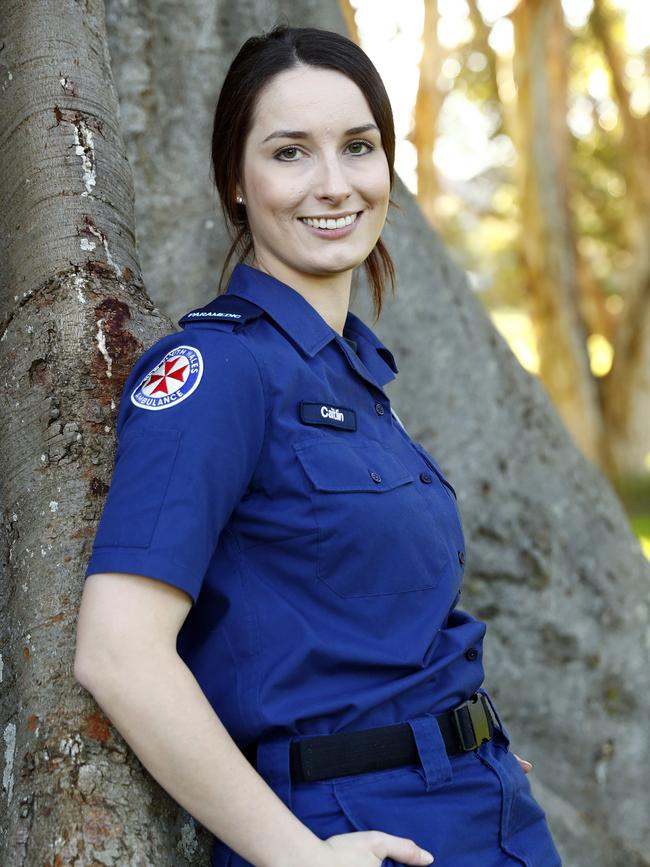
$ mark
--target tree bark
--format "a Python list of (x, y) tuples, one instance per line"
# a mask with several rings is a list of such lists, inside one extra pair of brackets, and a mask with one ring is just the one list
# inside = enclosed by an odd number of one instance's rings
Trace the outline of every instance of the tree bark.
[(112, 80), (101, 0), (4, 4), (1, 112), (5, 124), (1, 147), (2, 249), (0, 368), (3, 382), (0, 433), (3, 462), (2, 489), (2, 656), (3, 800), (0, 861), (6, 867), (41, 865), (171, 865), (204, 857), (211, 839), (174, 803), (144, 769), (86, 691), (76, 683), (72, 671), (78, 604), (95, 525), (112, 475), (114, 424), (122, 383), (137, 354), (172, 326), (153, 306), (144, 291), (135, 251), (132, 177), (119, 128), (117, 98)]
[(522, 243), (529, 281), (528, 290), (540, 361), (539, 375), (576, 442), (587, 457), (601, 467), (604, 460), (601, 415), (597, 391), (590, 368), (586, 345), (586, 332), (580, 312), (580, 295), (575, 239), (567, 196), (568, 131), (566, 125), (566, 71), (568, 63), (566, 28), (560, 0), (530, 0), (519, 5), (513, 13), (516, 46), (514, 68), (517, 90), (519, 176), (522, 205)]

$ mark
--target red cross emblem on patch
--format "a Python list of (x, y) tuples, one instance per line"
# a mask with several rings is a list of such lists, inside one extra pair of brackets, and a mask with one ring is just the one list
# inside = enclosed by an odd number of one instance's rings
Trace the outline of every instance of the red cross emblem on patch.
[(143, 393), (148, 396), (167, 395), (178, 390), (184, 383), (189, 375), (190, 365), (188, 360), (183, 356), (179, 356), (167, 361), (163, 361), (148, 377), (143, 386)]
[(133, 391), (131, 395), (131, 402), (141, 409), (152, 410), (163, 410), (174, 406), (188, 397), (195, 391), (202, 377), (203, 363), (201, 353), (194, 347), (184, 345), (171, 350), (164, 357), (150, 372)]

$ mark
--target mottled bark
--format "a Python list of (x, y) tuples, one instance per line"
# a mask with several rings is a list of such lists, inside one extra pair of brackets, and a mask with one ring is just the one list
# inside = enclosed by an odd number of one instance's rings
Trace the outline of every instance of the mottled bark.
[(586, 330), (581, 316), (576, 244), (568, 200), (568, 132), (566, 124), (566, 73), (568, 62), (566, 27), (560, 0), (531, 0), (519, 5), (513, 14), (516, 46), (514, 72), (517, 89), (517, 123), (518, 174), (521, 192), (522, 250), (527, 268), (528, 292), (540, 359), (539, 375), (576, 442), (586, 456), (599, 466), (603, 466), (602, 423), (597, 390), (590, 368), (586, 344)]
[(98, 0), (3, 4), (3, 8), (0, 173), (2, 235), (0, 333), (2, 488), (2, 704), (3, 754), (0, 862), (7, 867), (46, 865), (173, 865), (196, 859), (209, 840), (148, 775), (87, 692), (75, 681), (72, 670), (78, 604), (94, 529), (111, 477), (116, 409), (125, 375), (141, 350), (170, 327), (144, 294), (134, 247), (133, 186), (117, 119), (117, 101), (107, 53), (103, 4)]

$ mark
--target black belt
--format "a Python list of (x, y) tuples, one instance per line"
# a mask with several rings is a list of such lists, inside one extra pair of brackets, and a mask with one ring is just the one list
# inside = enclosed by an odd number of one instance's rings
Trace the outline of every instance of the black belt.
[[(301, 738), (290, 743), (290, 760), (292, 782), (307, 782), (389, 768), (419, 762), (419, 755), (411, 726), (407, 722), (362, 730)], [(493, 737), (494, 721), (488, 701), (482, 693), (475, 693), (470, 699), (436, 717), (448, 755), (455, 755), (475, 749), (483, 742)], [(242, 750), (249, 760), (255, 765), (256, 743)]]

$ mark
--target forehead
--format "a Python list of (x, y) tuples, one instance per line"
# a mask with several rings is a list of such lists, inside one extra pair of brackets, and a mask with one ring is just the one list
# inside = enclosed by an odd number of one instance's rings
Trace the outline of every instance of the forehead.
[(258, 97), (253, 115), (251, 129), (263, 135), (267, 134), (278, 128), (295, 129), (305, 129), (315, 133), (319, 131), (345, 129), (375, 120), (363, 92), (347, 75), (334, 70), (300, 66), (279, 73), (264, 86)]

